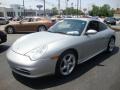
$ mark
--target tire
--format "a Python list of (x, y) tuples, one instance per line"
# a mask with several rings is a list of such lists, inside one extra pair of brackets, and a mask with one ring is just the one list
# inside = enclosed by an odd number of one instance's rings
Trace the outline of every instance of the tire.
[(11, 34), (15, 33), (15, 29), (11, 26), (9, 26), (6, 28), (6, 32), (9, 34)]
[(113, 52), (113, 51), (115, 47), (115, 38), (113, 37), (111, 37), (108, 44), (106, 52), (107, 51), (109, 53)]
[(63, 53), (60, 57), (56, 65), (56, 74), (57, 76), (61, 76), (65, 77), (71, 75), (71, 74), (74, 70), (76, 66), (77, 62), (77, 57), (73, 51), (67, 51)]
[(40, 25), (37, 29), (38, 32), (42, 31), (46, 31), (47, 29), (43, 24), (41, 27)]

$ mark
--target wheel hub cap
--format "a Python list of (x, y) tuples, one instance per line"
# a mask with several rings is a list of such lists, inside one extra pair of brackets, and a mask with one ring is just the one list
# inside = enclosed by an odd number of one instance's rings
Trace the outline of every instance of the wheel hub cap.
[(69, 54), (65, 56), (64, 57), (62, 61), (60, 66), (60, 70), (62, 75), (69, 75), (73, 70), (75, 66), (75, 60), (76, 62), (75, 57), (75, 56), (71, 54)]

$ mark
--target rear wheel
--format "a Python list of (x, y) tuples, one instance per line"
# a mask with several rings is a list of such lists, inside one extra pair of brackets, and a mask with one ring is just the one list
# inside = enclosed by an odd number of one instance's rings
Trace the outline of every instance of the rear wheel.
[(60, 57), (60, 58), (57, 63), (56, 68), (56, 74), (62, 76), (67, 76), (71, 74), (75, 68), (76, 66), (76, 58), (77, 60), (76, 56), (73, 51), (66, 51), (68, 52), (64, 52)]
[(46, 31), (47, 30), (45, 26), (39, 26), (37, 30), (38, 32), (42, 31)]
[(13, 27), (10, 26), (6, 28), (6, 32), (9, 34), (13, 34), (15, 32)]
[(115, 46), (115, 38), (113, 36), (109, 41), (107, 49), (107, 52), (112, 52), (114, 50)]

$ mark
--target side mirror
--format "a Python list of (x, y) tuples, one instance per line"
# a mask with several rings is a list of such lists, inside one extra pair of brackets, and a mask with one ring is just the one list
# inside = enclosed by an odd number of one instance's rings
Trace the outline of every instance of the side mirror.
[(86, 34), (87, 35), (92, 34), (96, 34), (97, 32), (98, 31), (94, 30), (91, 29), (87, 31)]

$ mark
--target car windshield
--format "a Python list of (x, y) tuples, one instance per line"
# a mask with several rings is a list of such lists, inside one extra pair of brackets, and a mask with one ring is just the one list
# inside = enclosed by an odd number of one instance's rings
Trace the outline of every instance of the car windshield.
[(111, 21), (115, 21), (115, 19), (113, 18), (108, 18), (105, 20)]
[(85, 27), (87, 22), (82, 20), (77, 20), (69, 19), (65, 19), (63, 20), (62, 20), (53, 26), (48, 30), (48, 32), (57, 33), (65, 34), (72, 35), (80, 35), (83, 31)]

